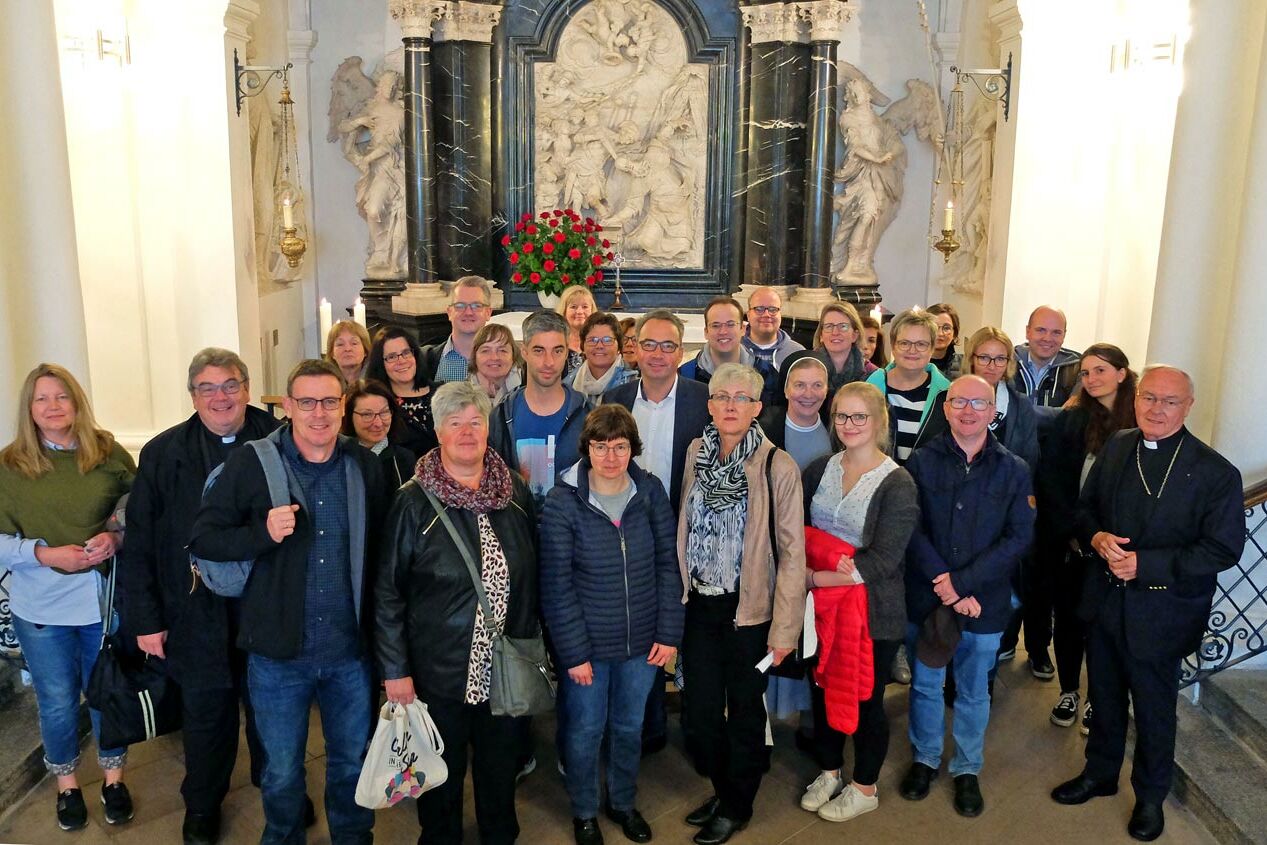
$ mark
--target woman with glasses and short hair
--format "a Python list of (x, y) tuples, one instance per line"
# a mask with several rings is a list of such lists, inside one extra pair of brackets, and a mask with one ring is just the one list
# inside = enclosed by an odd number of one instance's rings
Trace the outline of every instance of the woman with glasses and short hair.
[(693, 840), (700, 845), (719, 845), (747, 825), (768, 758), (765, 747), (767, 674), (756, 666), (768, 657), (777, 666), (796, 647), (803, 621), (806, 592), (802, 492), (799, 468), (787, 453), (774, 447), (757, 423), (763, 380), (756, 370), (740, 363), (720, 364), (709, 383), (709, 410), (713, 420), (687, 450), (678, 533), (678, 556), (686, 589), (686, 618), (683, 643), (684, 709), (700, 748), (700, 768), (711, 780), (715, 794), (686, 817), (686, 823), (702, 827)]
[(393, 492), (412, 476), (416, 458), (409, 450), (389, 442), (389, 433), (393, 417), (392, 406), (394, 399), (390, 391), (382, 383), (371, 380), (363, 380), (351, 384), (345, 394), (345, 413), (341, 429), (344, 435), (356, 438), (361, 445), (380, 457), (389, 494)]
[(916, 448), (948, 428), (941, 397), (949, 388), (950, 382), (930, 360), (938, 334), (938, 325), (933, 316), (926, 311), (911, 309), (900, 313), (891, 321), (889, 333), (894, 360), (885, 368), (872, 373), (866, 381), (882, 391), (889, 406), (889, 447), (893, 458), (901, 466)]
[(572, 387), (596, 404), (601, 403), (603, 393), (629, 380), (635, 374), (624, 366), (621, 350), (622, 337), (619, 323), (613, 315), (605, 312), (595, 312), (587, 318), (580, 331), (581, 341), (585, 362), (574, 370), (572, 376)]
[(564, 471), (545, 500), (540, 531), (541, 606), (567, 692), (559, 697), (565, 710), (561, 741), (567, 763), (565, 780), (571, 801), (575, 840), (580, 845), (603, 842), (597, 823), (600, 796), (599, 759), (606, 735), (607, 814), (633, 842), (649, 841), (652, 830), (634, 806), (645, 703), (661, 668), (676, 654), (683, 628), (682, 578), (678, 565), (673, 510), (661, 483), (631, 460), (643, 450), (635, 419), (621, 404), (607, 404), (589, 413), (580, 435), (580, 461)]
[(962, 358), (955, 348), (960, 332), (960, 317), (955, 307), (947, 303), (937, 303), (927, 308), (927, 313), (933, 316), (937, 326), (931, 361), (948, 379), (952, 381), (962, 373)]
[(988, 427), (995, 437), (1010, 451), (1023, 459), (1033, 474), (1037, 469), (1039, 455), (1037, 429), (1037, 415), (1032, 405), (1011, 385), (1017, 366), (1013, 345), (1008, 335), (999, 329), (987, 326), (974, 333), (965, 346), (964, 358), (968, 365), (968, 373), (979, 376), (995, 389), (995, 417)]
[(392, 442), (403, 447), (415, 455), (424, 455), (438, 444), (431, 406), (432, 388), (419, 365), (423, 353), (417, 341), (404, 329), (392, 328), (380, 333), (371, 350), (366, 370), (367, 378), (378, 381), (389, 389), (393, 402), (393, 420), (389, 435)]
[[(834, 570), (807, 571), (808, 586), (812, 591), (859, 584), (865, 587), (874, 672), (870, 695), (858, 704), (852, 779), (846, 783), (841, 772), (846, 735), (831, 724), (825, 690), (818, 681), (812, 685), (814, 712), (813, 756), (822, 771), (801, 798), (801, 807), (829, 821), (842, 822), (878, 807), (877, 781), (888, 750), (889, 726), (883, 703), (885, 689), (906, 628), (904, 577), (906, 547), (918, 518), (918, 496), (912, 477), (885, 454), (889, 436), (888, 411), (884, 396), (873, 384), (851, 383), (838, 390), (831, 406), (834, 435), (843, 450), (810, 463), (803, 476), (806, 523), (854, 547), (853, 555), (841, 555)], [(825, 683), (830, 675), (816, 672)]]

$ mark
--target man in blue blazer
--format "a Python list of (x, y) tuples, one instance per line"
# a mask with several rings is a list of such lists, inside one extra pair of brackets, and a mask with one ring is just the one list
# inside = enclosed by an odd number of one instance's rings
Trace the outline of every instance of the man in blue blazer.
[(1137, 799), (1127, 830), (1132, 837), (1145, 842), (1159, 837), (1164, 827), (1162, 804), (1172, 785), (1180, 662), (1197, 649), (1205, 632), (1219, 573), (1239, 561), (1245, 540), (1242, 480), (1237, 468), (1186, 429), (1184, 422), (1195, 400), (1192, 379), (1180, 369), (1161, 365), (1145, 368), (1136, 392), (1135, 411), (1139, 428), (1120, 431), (1105, 446), (1083, 485), (1076, 518), (1077, 539), (1099, 557), (1100, 565), (1088, 567), (1080, 611), (1087, 624), (1088, 698), (1094, 705), (1083, 773), (1053, 789), (1052, 798), (1061, 804), (1081, 804), (1094, 797), (1116, 794), (1125, 749), (1129, 697), (1134, 705), (1136, 741), (1131, 782)]

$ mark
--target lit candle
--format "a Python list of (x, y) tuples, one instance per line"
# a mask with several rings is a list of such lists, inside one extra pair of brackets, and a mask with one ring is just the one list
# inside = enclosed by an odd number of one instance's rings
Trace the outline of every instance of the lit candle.
[(293, 210), (290, 198), (286, 197), (283, 201), (282, 205), (283, 219), (283, 227), (287, 229), (295, 228), (293, 216)]
[(883, 325), (883, 312), (878, 303), (870, 310), (870, 315), (879, 325)]
[(954, 230), (954, 210), (953, 201), (948, 201), (946, 205), (944, 213), (943, 230)]
[(358, 297), (355, 302), (353, 308), (353, 321), (363, 326), (367, 326), (366, 319), (366, 310), (361, 298)]
[(332, 325), (332, 307), (330, 302), (326, 298), (321, 298), (319, 306), (319, 345), (323, 350)]

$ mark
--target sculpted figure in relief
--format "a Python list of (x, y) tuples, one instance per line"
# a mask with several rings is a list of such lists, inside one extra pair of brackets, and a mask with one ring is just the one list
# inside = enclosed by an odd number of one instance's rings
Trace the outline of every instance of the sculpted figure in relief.
[[(332, 86), (330, 136), (341, 139), (342, 154), (362, 173), (356, 184), (356, 201), (358, 212), (367, 222), (369, 233), (365, 271), (368, 278), (401, 278), (407, 270), (407, 250), (403, 136), (405, 112), (399, 89), (399, 75), (393, 70), (381, 70), (376, 82), (371, 82), (360, 69), (360, 58), (346, 60), (336, 73)], [(348, 102), (348, 98), (363, 95), (368, 82), (373, 93), (360, 102)]]
[(624, 208), (602, 221), (605, 228), (623, 229), (632, 221), (638, 221), (624, 238), (624, 247), (638, 250), (645, 254), (653, 265), (668, 266), (691, 250), (694, 243), (690, 224), (693, 194), (688, 180), (689, 172), (679, 169), (671, 145), (675, 134), (683, 124), (665, 123), (640, 158), (618, 157), (616, 167), (633, 176), (633, 183), (627, 195)]
[(997, 111), (995, 101), (979, 97), (965, 118), (968, 134), (963, 143), (963, 190), (958, 202), (958, 237), (962, 248), (953, 254), (942, 275), (942, 283), (961, 293), (979, 295), (983, 292), (991, 203)]
[(920, 80), (907, 81), (908, 95), (892, 105), (882, 114), (875, 111), (875, 104), (886, 105), (889, 101), (859, 70), (841, 62), (842, 73), (848, 80), (845, 86), (846, 106), (837, 119), (846, 158), (833, 177), (840, 187), (832, 201), (838, 216), (833, 236), (833, 282), (844, 285), (877, 284), (874, 261), (879, 240), (896, 215), (902, 199), (907, 152), (901, 136), (914, 127), (922, 140), (932, 141), (939, 116), (932, 88)]

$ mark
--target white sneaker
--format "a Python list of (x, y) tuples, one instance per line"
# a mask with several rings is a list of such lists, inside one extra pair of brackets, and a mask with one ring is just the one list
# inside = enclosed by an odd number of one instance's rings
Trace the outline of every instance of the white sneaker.
[(826, 821), (835, 822), (843, 822), (878, 808), (878, 795), (866, 796), (849, 784), (842, 790), (838, 796), (823, 805), (818, 811), (818, 816)]
[(843, 783), (841, 775), (822, 772), (807, 788), (800, 802), (802, 809), (811, 812), (817, 812), (835, 796), (841, 790)]

